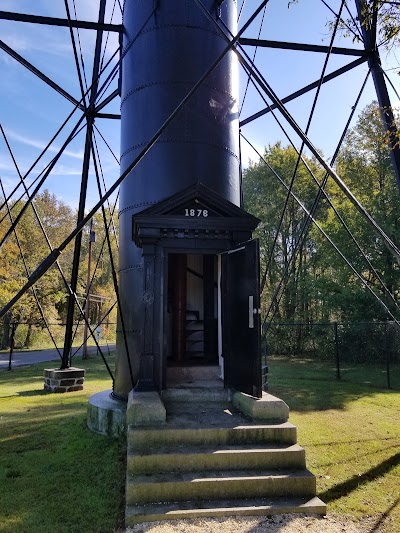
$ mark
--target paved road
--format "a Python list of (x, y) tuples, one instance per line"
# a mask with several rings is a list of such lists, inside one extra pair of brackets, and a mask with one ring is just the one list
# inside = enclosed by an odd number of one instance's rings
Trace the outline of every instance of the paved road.
[[(59, 355), (56, 349), (47, 349), (49, 350), (31, 351), (24, 351), (22, 352), (14, 351), (12, 357), (12, 368), (21, 366), (25, 366), (40, 362), (55, 361), (59, 361), (60, 359)], [(0, 353), (0, 371), (3, 370), (8, 369), (9, 363), (9, 353)], [(94, 345), (87, 348), (90, 353), (96, 352), (97, 349)], [(108, 345), (109, 350), (115, 350), (115, 344)], [(107, 355), (108, 352), (107, 345), (101, 345)], [(82, 353), (80, 348), (78, 355)], [(60, 351), (62, 353), (61, 348)]]

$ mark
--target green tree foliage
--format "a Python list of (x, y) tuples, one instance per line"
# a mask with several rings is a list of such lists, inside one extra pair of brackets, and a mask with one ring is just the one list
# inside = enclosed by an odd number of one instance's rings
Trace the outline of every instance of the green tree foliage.
[[(278, 225), (286, 196), (286, 190), (279, 183), (275, 174), (261, 161), (250, 166), (243, 175), (245, 207), (262, 220), (258, 232), (261, 243), (261, 252), (264, 269), (271, 256), (263, 297), (264, 311), (272, 304), (276, 320), (305, 322), (333, 320), (380, 320), (390, 318), (382, 307), (315, 226), (311, 226), (306, 238), (299, 247), (296, 260), (290, 270), (291, 276), (280, 302), (272, 301), (276, 293), (276, 287), (287, 270), (290, 256), (302, 230), (305, 216), (300, 207), (294, 200), (290, 199), (278, 232)], [(349, 132), (337, 163), (337, 171), (356, 196), (396, 244), (400, 246), (400, 200), (377, 104), (372, 102), (361, 114), (354, 129)], [(326, 190), (333, 203), (375, 269), (371, 268), (326, 200), (321, 201), (316, 214), (319, 224), (357, 270), (396, 316), (394, 303), (386, 294), (378, 278), (381, 278), (395, 300), (399, 302), (400, 272), (399, 264), (365, 220), (333, 182), (329, 180)], [(277, 144), (266, 148), (264, 156), (273, 170), (289, 185), (298, 154), (291, 148)], [(309, 210), (317, 193), (317, 188), (305, 166), (300, 164), (292, 190)], [(314, 161), (308, 160), (308, 164), (319, 181), (323, 177)], [(277, 234), (276, 245), (272, 254), (272, 244)]]
[[(51, 251), (41, 228), (41, 224), (53, 249), (61, 244), (76, 226), (76, 212), (46, 190), (36, 197), (34, 204), (36, 213), (32, 207), (28, 207), (17, 226), (16, 233), (12, 233), (2, 247), (0, 266), (0, 307), (2, 307), (23, 287), (27, 280), (27, 269), (29, 275), (34, 272)], [(24, 327), (24, 334), (21, 344), (29, 347), (33, 325), (44, 328), (45, 323), (36, 300), (38, 300), (47, 322), (54, 325), (65, 322), (67, 305), (68, 289), (55, 263), (11, 310), (3, 322), (2, 344), (5, 348), (10, 343), (10, 323), (22, 323), (31, 324)], [(91, 324), (96, 324), (104, 316), (115, 301), (111, 264), (107, 244), (103, 245), (105, 233), (102, 215), (96, 214), (94, 222), (94, 228), (97, 234), (96, 242), (92, 247), (92, 267), (91, 271), (94, 276), (90, 289), (92, 296), (89, 307)], [(83, 236), (77, 294), (83, 308), (86, 289), (88, 259), (89, 227), (85, 227)], [(69, 284), (73, 257), (73, 242), (60, 255), (58, 262), (65, 279)], [(11, 223), (6, 208), (1, 214), (6, 215), (0, 227), (0, 238), (4, 235)], [(115, 233), (110, 239), (115, 263), (117, 260), (117, 239)], [(21, 201), (18, 205), (9, 205), (13, 220), (24, 205)], [(109, 317), (108, 322), (115, 322), (115, 310)], [(110, 212), (106, 210), (107, 222), (110, 218)], [(77, 311), (76, 320), (80, 316)], [(25, 259), (22, 259), (20, 249)], [(39, 224), (36, 212), (40, 220)]]
[[(30, 205), (25, 212), (17, 226), (16, 231), (11, 234), (3, 246), (0, 273), (0, 306), (5, 305), (27, 281), (27, 276), (34, 272), (51, 251), (33, 209)], [(51, 322), (57, 321), (59, 309), (65, 300), (66, 290), (55, 264), (38, 282), (35, 287), (26, 293), (10, 312), (5, 323), (6, 327), (9, 321), (45, 325), (42, 316), (39, 310), (38, 301), (47, 320)], [(50, 243), (54, 248), (71, 232), (73, 226), (74, 212), (46, 190), (37, 196), (35, 203), (35, 208)], [(66, 276), (70, 276), (71, 250), (67, 249), (60, 257), (59, 262)], [(7, 214), (0, 228), (0, 234), (4, 235), (12, 222)], [(10, 205), (11, 216), (14, 220), (23, 206), (21, 202), (17, 205)], [(28, 327), (24, 345), (29, 345), (30, 339), (31, 327)], [(5, 336), (7, 340), (7, 331)]]
[[(94, 216), (93, 223), (93, 230), (96, 240), (92, 244), (91, 279), (90, 290), (89, 319), (92, 325), (98, 324), (108, 312), (116, 300), (112, 272), (112, 263), (110, 257), (110, 252), (107, 240), (103, 216), (101, 211)], [(112, 214), (111, 209), (105, 208), (105, 222), (109, 232), (109, 238), (114, 266), (117, 271), (118, 268), (118, 218), (116, 213)], [(86, 294), (86, 288), (88, 261), (90, 230), (89, 224), (84, 231), (79, 276), (79, 283), (78, 292), (81, 296)], [(110, 329), (115, 329), (116, 315), (116, 306), (104, 322), (102, 326), (103, 333), (107, 324), (111, 323)]]
[[(287, 194), (286, 188), (277, 180), (276, 173), (289, 187), (298, 157), (293, 147), (284, 147), (279, 143), (265, 149), (264, 157), (271, 169), (262, 161), (251, 165), (244, 173), (243, 186), (245, 202), (245, 208), (262, 220), (256, 234), (260, 238), (262, 266), (264, 270), (268, 267), (263, 303), (266, 308), (273, 299), (273, 308), (276, 318), (293, 321), (301, 315), (306, 321), (315, 319), (310, 304), (313, 291), (309, 273), (313, 271), (316, 252), (312, 237), (303, 241), (301, 237), (304, 227), (306, 216), (302, 208), (292, 196), (288, 199), (287, 206), (281, 224), (279, 224)], [(321, 180), (321, 172), (312, 160), (307, 160), (308, 169), (301, 161), (297, 170), (292, 191), (310, 211), (318, 188), (311, 178), (309, 169)], [(275, 296), (277, 285), (286, 272), (290, 274), (286, 290), (280, 301)], [(291, 256), (295, 248), (298, 248), (297, 260), (290, 262)], [(273, 250), (274, 239), (276, 244)]]
[[(399, 221), (400, 199), (390, 157), (390, 152), (386, 143), (386, 135), (380, 118), (378, 104), (374, 102), (365, 108), (359, 117), (356, 127), (349, 132), (337, 163), (337, 171), (345, 180), (347, 184), (396, 245), (400, 245), (400, 225)], [(372, 229), (344, 196), (332, 184), (330, 191), (336, 205), (367, 256), (395, 300), (399, 300), (399, 289), (400, 275), (399, 266), (393, 255), (385, 246)], [(386, 313), (372, 300), (368, 292), (351, 273), (349, 269), (339, 268), (338, 259), (328, 250), (324, 260), (331, 265), (336, 265), (336, 271), (342, 273), (338, 283), (352, 289), (346, 298), (343, 288), (339, 293), (341, 301), (341, 315), (347, 315), (359, 319), (388, 318)], [(389, 306), (394, 313), (393, 307), (376, 275), (347, 236), (337, 218), (330, 213), (325, 229), (341, 244), (341, 248), (347, 257), (351, 258), (358, 271), (362, 273), (368, 283)]]
[[(396, 2), (392, 2), (384, 0), (360, 0), (362, 15), (364, 19), (364, 25), (367, 27), (371, 27), (375, 16), (374, 12), (376, 11), (376, 20), (379, 39), (379, 43), (389, 49), (393, 47), (398, 46), (400, 37), (400, 5)], [(355, 23), (351, 18), (347, 23), (350, 27)]]

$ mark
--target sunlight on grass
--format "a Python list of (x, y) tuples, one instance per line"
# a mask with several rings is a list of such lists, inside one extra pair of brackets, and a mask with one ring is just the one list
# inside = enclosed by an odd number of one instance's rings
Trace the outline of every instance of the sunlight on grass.
[[(111, 382), (99, 357), (75, 363), (86, 368), (85, 390), (66, 394), (51, 394), (43, 390), (43, 370), (49, 363), (0, 372), (0, 533), (112, 533), (122, 526), (125, 476), (125, 439), (112, 439), (88, 432), (85, 422), (88, 397), (96, 392), (111, 388)], [(284, 399), (291, 409), (290, 421), (298, 427), (298, 443), (306, 448), (308, 468), (316, 475), (319, 496), (328, 503), (328, 511), (354, 517), (370, 516), (384, 533), (397, 533), (400, 520), (399, 484), (400, 474), (400, 426), (398, 418), (400, 407), (400, 393), (345, 381), (335, 381), (332, 377), (333, 368), (322, 364), (315, 366), (306, 361), (298, 362), (272, 358), (270, 362), (270, 392)]]
[(84, 390), (66, 394), (51, 394), (43, 391), (43, 369), (50, 366), (46, 363), (0, 373), (1, 396), (0, 411), (0, 487), (0, 532), (5, 533), (44, 533), (113, 532), (121, 523), (125, 476), (125, 443), (123, 438), (115, 439), (97, 435), (87, 430), (86, 425), (87, 398), (95, 392), (111, 388), (111, 383), (100, 357), (79, 363), (86, 371)]
[(321, 371), (312, 367), (299, 373), (299, 365), (283, 360), (270, 360), (270, 391), (285, 400), (291, 409), (290, 421), (298, 427), (298, 443), (306, 448), (308, 468), (317, 476), (318, 495), (328, 504), (328, 511), (358, 517), (373, 516), (377, 523), (384, 514), (385, 532), (395, 533), (399, 532), (400, 516), (399, 487), (400, 471), (400, 425), (399, 421), (400, 393), (359, 384), (331, 379), (318, 379), (315, 374)]

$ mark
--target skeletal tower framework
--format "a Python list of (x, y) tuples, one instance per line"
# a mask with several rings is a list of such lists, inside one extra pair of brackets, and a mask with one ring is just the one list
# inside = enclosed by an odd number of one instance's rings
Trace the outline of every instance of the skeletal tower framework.
[[(166, 179), (156, 184), (155, 190), (151, 191), (149, 177), (156, 172), (160, 149), (159, 141), (176, 115), (185, 109), (193, 109), (207, 86), (207, 78), (230, 57), (241, 66), (242, 96), (236, 103), (236, 87), (227, 96), (226, 109), (237, 106), (239, 127), (245, 132), (268, 116), (278, 116), (285, 128), (311, 154), (343, 190), (396, 255), (400, 252), (353, 195), (328, 163), (324, 161), (317, 149), (318, 142), (308, 138), (309, 128), (301, 128), (288, 110), (292, 101), (310, 94), (315, 96), (309, 105), (309, 124), (314, 113), (316, 101), (330, 83), (368, 65), (392, 148), (391, 153), (397, 181), (400, 187), (400, 154), (396, 127), (391, 109), (385, 74), (382, 69), (377, 36), (378, 4), (374, 2), (369, 24), (360, 24), (364, 17), (363, 2), (323, 2), (332, 24), (333, 38), (323, 45), (269, 39), (268, 10), (273, 8), (274, 0), (252, 3), (238, 2), (238, 25), (232, 0), (194, 0), (187, 2), (176, 0), (170, 8), (171, 26), (178, 20), (184, 32), (194, 32), (201, 26), (218, 44), (204, 51), (198, 43), (185, 45), (184, 33), (180, 38), (182, 58), (180, 87), (168, 112), (160, 123), (151, 122), (143, 102), (140, 123), (132, 124), (122, 117), (121, 172), (104, 188), (99, 185), (99, 200), (87, 206), (87, 196), (91, 173), (100, 176), (101, 164), (97, 143), (104, 121), (116, 123), (121, 117), (115, 105), (121, 95), (121, 68), (147, 74), (152, 64), (153, 43), (140, 38), (163, 6), (163, 0), (148, 1), (145, 8), (133, 0), (126, 0), (123, 8), (118, 0), (98, 0), (95, 20), (90, 20), (89, 10), (83, 18), (74, 2), (64, 0), (55, 10), (58, 16), (49, 16), (47, 11), (31, 13), (0, 11), (2, 37), (0, 47), (4, 56), (25, 68), (24, 74), (55, 91), (69, 103), (68, 120), (61, 119), (55, 142), (51, 140), (34, 165), (22, 176), (12, 148), (14, 131), (11, 116), (2, 122), (3, 144), (22, 179), (4, 190), (5, 200), (2, 204), (2, 221), (6, 218), (8, 205), (23, 197), (27, 207), (54, 173), (58, 163), (76, 137), (82, 140), (82, 166), (76, 229), (53, 250), (49, 242), (49, 255), (34, 272), (28, 272), (25, 285), (0, 312), (3, 317), (26, 291), (30, 289), (54, 263), (68, 244), (75, 242), (71, 277), (64, 280), (69, 297), (64, 346), (61, 356), (61, 368), (70, 366), (74, 322), (77, 312), (85, 317), (76, 294), (83, 228), (121, 186), (123, 194), (120, 209), (123, 239), (132, 240), (130, 216), (200, 180), (240, 207), (240, 184), (230, 183), (215, 187), (215, 181), (207, 183), (207, 164), (212, 154), (186, 151), (178, 143), (168, 157), (185, 169), (193, 159), (196, 170), (189, 178), (185, 170), (173, 174), (173, 163)], [(71, 90), (69, 81), (54, 79), (49, 68), (27, 58), (14, 39), (7, 40), (10, 28), (22, 35), (25, 27), (60, 28), (60, 36), (71, 44), (71, 56), (76, 64), (79, 91)], [(133, 352), (135, 341), (128, 340), (138, 318), (130, 308), (130, 291), (136, 291), (135, 282), (127, 285), (122, 279), (118, 290), (115, 268), (114, 279), (119, 312), (119, 340), (120, 361), (117, 367), (117, 396), (124, 396), (137, 379)], [(272, 60), (262, 53), (278, 50), (287, 55), (295, 51), (325, 58), (318, 75), (303, 85), (294, 83), (295, 89), (289, 93), (275, 87)], [(338, 27), (351, 17), (360, 42), (351, 46), (336, 46)], [(226, 158), (219, 172), (233, 175), (228, 166), (237, 165), (235, 172), (240, 180), (240, 148), (238, 142), (233, 157)], [(141, 92), (148, 109), (164, 102), (162, 93), (149, 90)], [(11, 237), (24, 211), (12, 218), (12, 223), (3, 236), (2, 242)], [(131, 174), (142, 172), (140, 192), (132, 185)], [(135, 88), (122, 85), (122, 114), (127, 94)], [(90, 42), (90, 59), (82, 54), (87, 34)], [(157, 67), (162, 78), (171, 65), (160, 62)], [(341, 66), (331, 67), (329, 61), (340, 56)], [(165, 42), (157, 45), (169, 47), (168, 33), (160, 33)], [(354, 102), (365, 76), (360, 74)], [(42, 172), (37, 170), (50, 153)], [(104, 215), (107, 236), (110, 223)], [(84, 64), (92, 66), (90, 78)], [(264, 133), (262, 143), (268, 142), (268, 132)], [(122, 79), (126, 85), (127, 73), (122, 71)], [(236, 68), (230, 59), (228, 70)], [(278, 67), (290, 75), (284, 64)], [(301, 14), (301, 3), (295, 8)], [(149, 86), (150, 80), (143, 80), (143, 84)], [(103, 150), (108, 146), (106, 135)], [(196, 64), (188, 77), (187, 71)], [(124, 8), (126, 17), (120, 19)]]

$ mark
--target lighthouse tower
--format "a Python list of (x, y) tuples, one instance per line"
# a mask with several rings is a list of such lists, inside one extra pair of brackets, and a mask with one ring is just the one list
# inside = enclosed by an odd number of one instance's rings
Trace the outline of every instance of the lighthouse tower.
[[(169, 376), (181, 370), (186, 376), (192, 370), (208, 372), (213, 368), (225, 385), (259, 397), (261, 392), (258, 244), (250, 238), (259, 221), (244, 211), (241, 204), (238, 110), (238, 66), (235, 54), (231, 49), (214, 68), (210, 68), (227, 47), (224, 36), (192, 0), (127, 0), (124, 5), (123, 61), (121, 71), (121, 173), (129, 166), (199, 81), (203, 80), (139, 163), (123, 181), (120, 191), (120, 239), (119, 282), (121, 305), (117, 334), (117, 361), (113, 396), (125, 400), (131, 389), (161, 391), (168, 387)], [(225, 30), (235, 36), (237, 16), (235, 0), (207, 0), (203, 3)]]

